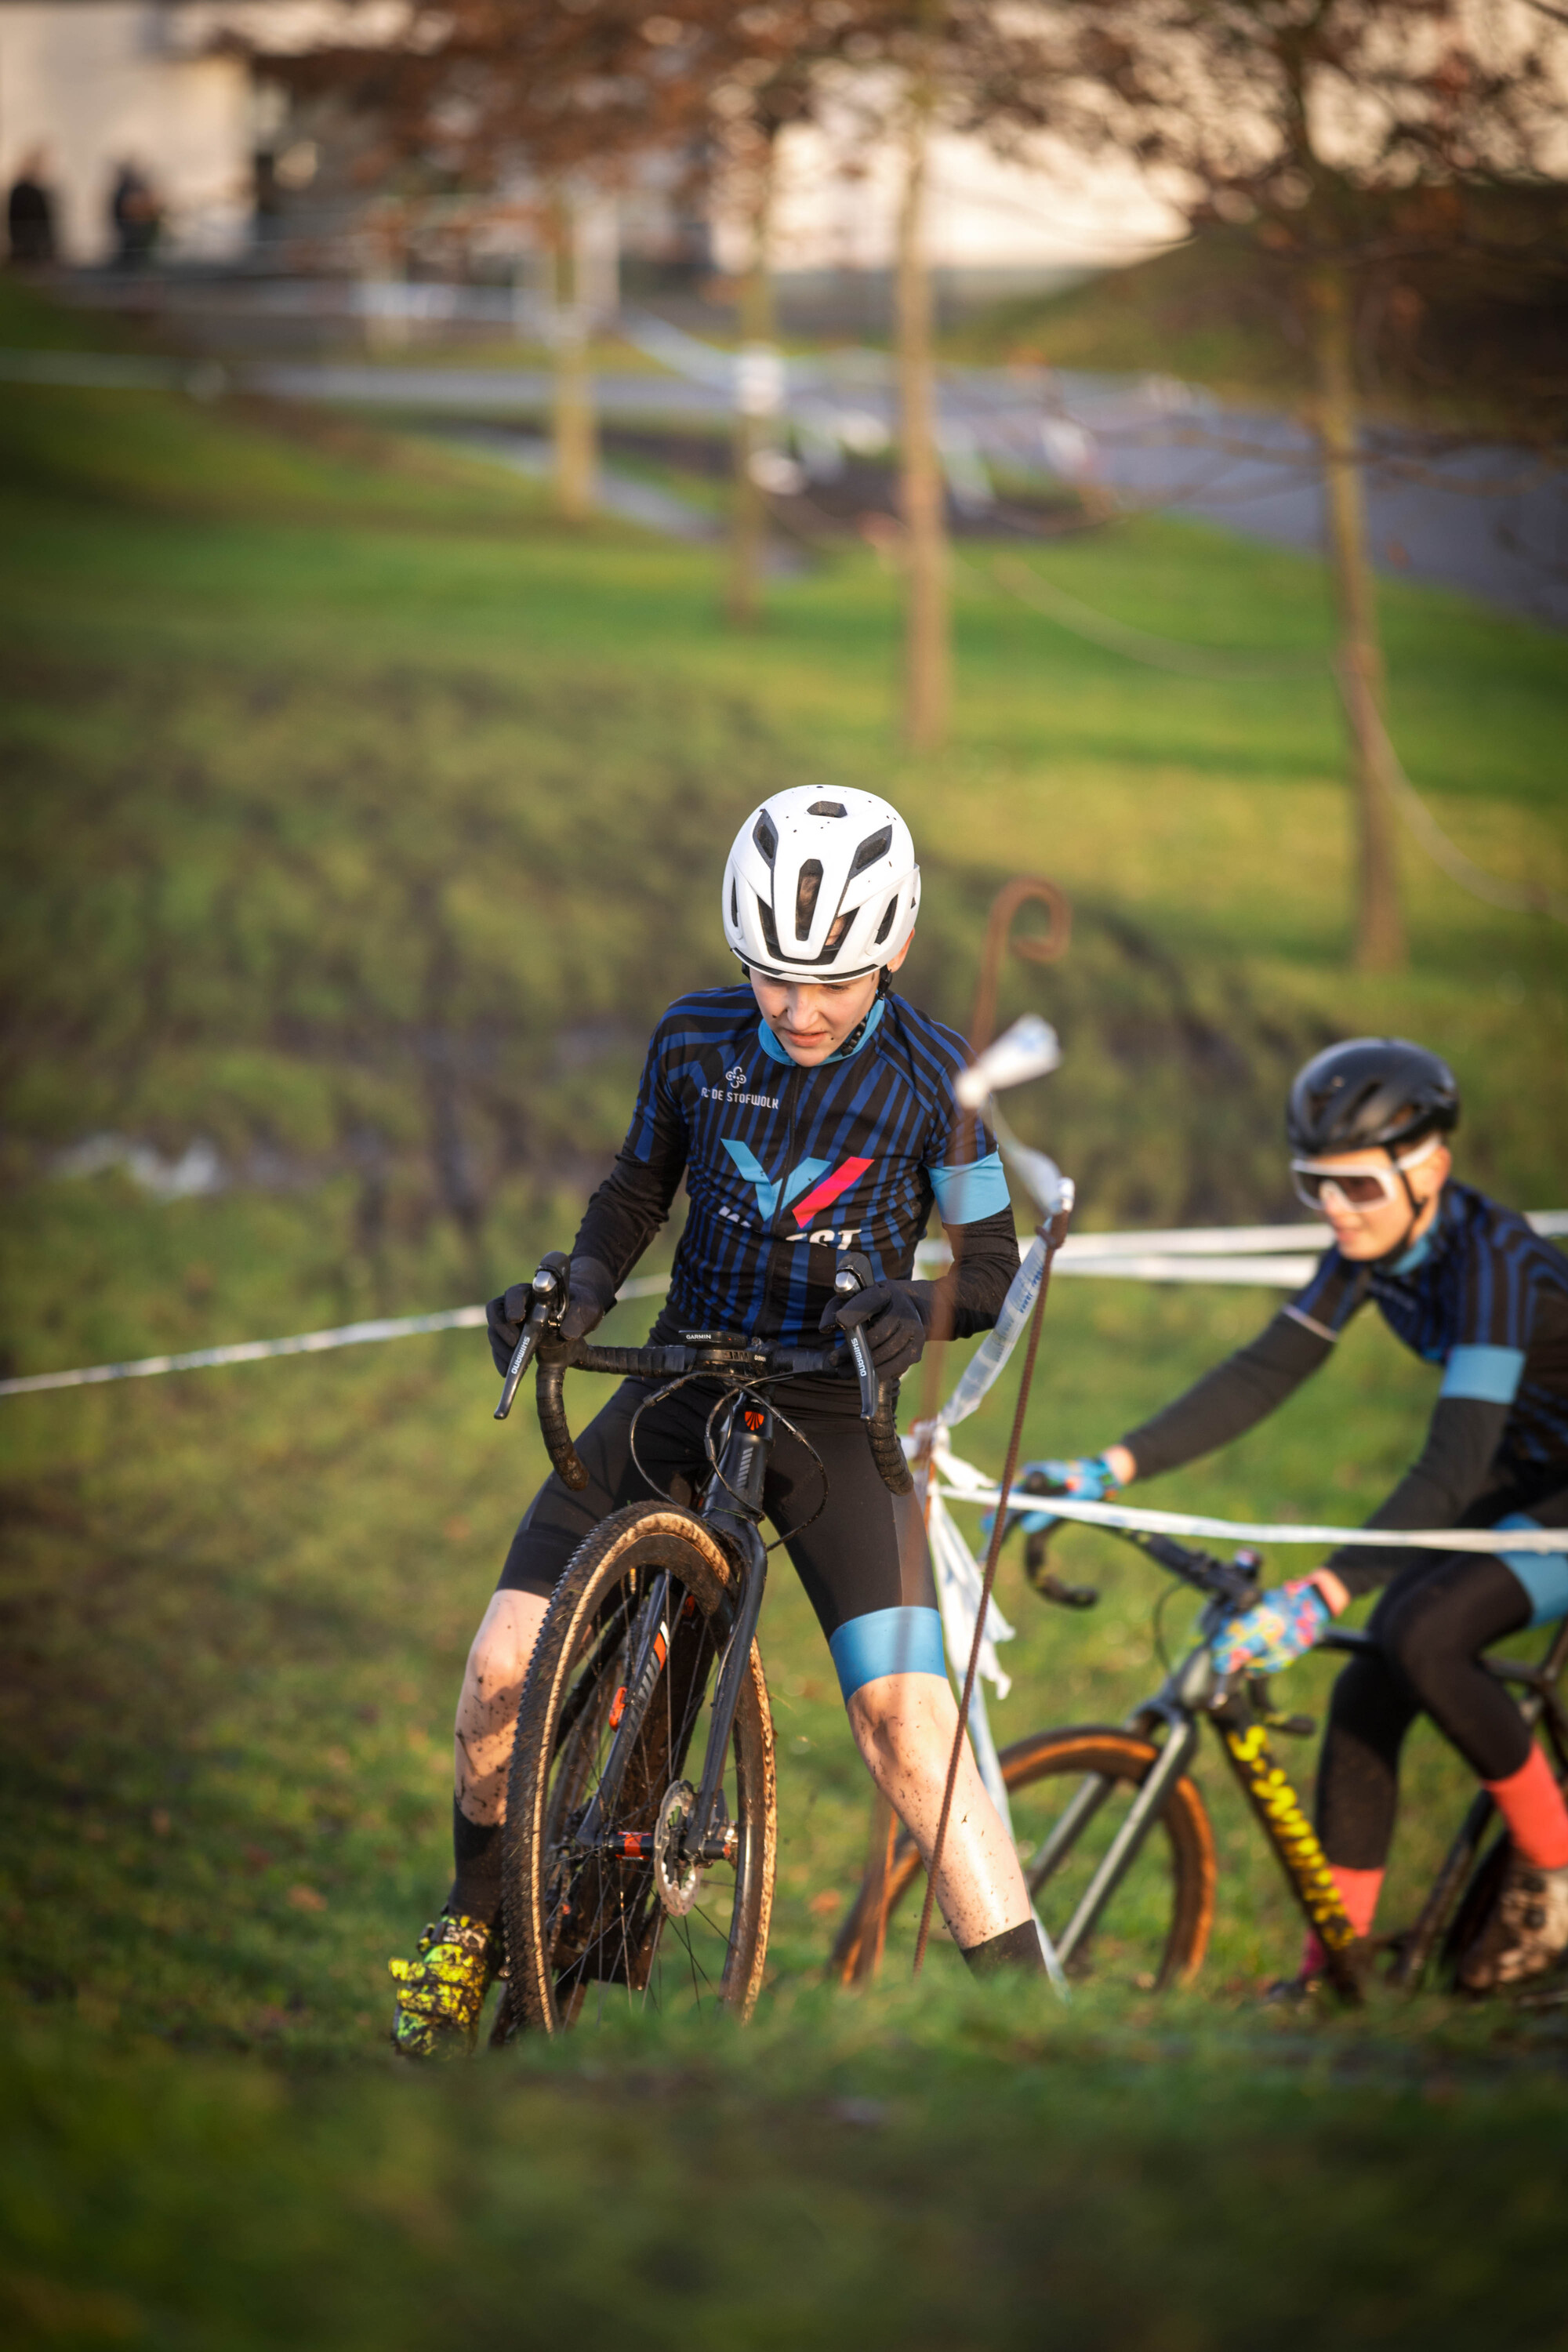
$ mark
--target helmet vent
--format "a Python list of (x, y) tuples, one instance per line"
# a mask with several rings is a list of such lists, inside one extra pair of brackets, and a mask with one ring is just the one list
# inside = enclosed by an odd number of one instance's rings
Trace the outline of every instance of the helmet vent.
[(773, 908), (765, 898), (758, 898), (758, 908), (765, 945), (770, 955), (776, 962), (784, 961), (779, 940)]
[(887, 938), (891, 929), (898, 911), (900, 900), (899, 893), (895, 892), (889, 898), (880, 925), (875, 936), (874, 944), (880, 945)]
[(732, 929), (739, 930), (738, 886), (732, 876), (731, 886), (731, 922)]
[(820, 861), (812, 859), (802, 864), (797, 886), (795, 917), (795, 935), (798, 940), (806, 940), (809, 936), (825, 870)]
[(776, 829), (764, 811), (759, 817), (753, 830), (752, 837), (755, 845), (770, 866), (774, 863), (777, 847)]
[(829, 800), (819, 800), (809, 806), (806, 814), (812, 816), (829, 818), (845, 818), (848, 812), (841, 803)]
[(892, 840), (892, 827), (888, 825), (863, 840), (857, 850), (849, 870), (849, 878), (853, 878), (887, 856), (890, 848)]

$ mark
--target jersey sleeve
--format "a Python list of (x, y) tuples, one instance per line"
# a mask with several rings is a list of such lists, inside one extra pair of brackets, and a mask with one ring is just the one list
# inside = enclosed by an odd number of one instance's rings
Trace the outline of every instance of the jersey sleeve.
[[(1521, 1253), (1500, 1251), (1479, 1235), (1460, 1270), (1457, 1335), (1445, 1360), (1442, 1384), (1420, 1454), (1369, 1520), (1369, 1528), (1433, 1528), (1455, 1526), (1487, 1488), (1525, 1366), (1535, 1298), (1529, 1263)], [(1344, 1547), (1327, 1562), (1354, 1596), (1385, 1583), (1411, 1557), (1407, 1551), (1362, 1544)]]
[(1004, 1166), (995, 1140), (983, 1118), (962, 1109), (952, 1090), (955, 1070), (944, 1071), (935, 1110), (927, 1134), (925, 1163), (941, 1221), (946, 1229), (971, 1225), (1011, 1211), (1011, 1198)]
[(670, 1081), (665, 1049), (665, 1023), (650, 1043), (631, 1123), (612, 1171), (591, 1197), (574, 1244), (573, 1255), (595, 1258), (609, 1269), (617, 1283), (625, 1278), (665, 1222), (687, 1165), (689, 1150), (689, 1129)]
[(952, 1265), (937, 1282), (910, 1284), (918, 1297), (929, 1328), (936, 1337), (963, 1339), (993, 1328), (1019, 1265), (1019, 1250), (1009, 1187), (996, 1141), (983, 1119), (962, 1109), (952, 1090), (958, 1062), (944, 1071), (926, 1139), (925, 1164), (937, 1211), (954, 1253)]
[(1224, 1360), (1172, 1403), (1119, 1441), (1132, 1455), (1141, 1479), (1173, 1470), (1235, 1440), (1273, 1412), (1331, 1355), (1339, 1335), (1367, 1293), (1364, 1278), (1331, 1248), (1303, 1291), (1271, 1319), (1256, 1339)]

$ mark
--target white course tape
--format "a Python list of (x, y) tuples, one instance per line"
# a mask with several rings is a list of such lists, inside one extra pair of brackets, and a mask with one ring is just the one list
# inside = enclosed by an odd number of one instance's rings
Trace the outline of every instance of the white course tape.
[(185, 1370), (253, 1362), (449, 1329), (483, 1327), (487, 1310), (480, 1305), (417, 1317), (376, 1319), (270, 1340), (259, 1340), (77, 1370), (12, 1378), (0, 1382), (0, 1395), (34, 1392)]
[[(1054, 1262), (1057, 1273), (1165, 1281), (1220, 1281), (1297, 1289), (1310, 1277), (1317, 1260), (1268, 1254), (1292, 1243), (1320, 1249), (1331, 1237), (1328, 1227), (1301, 1224), (1280, 1227), (1210, 1228), (1132, 1234), (1115, 1233), (1070, 1235)], [(471, 1306), (427, 1315), (371, 1320), (289, 1337), (0, 1380), (0, 1397), (66, 1389), (187, 1370), (248, 1363), (452, 1329), (483, 1327), (485, 1307)], [(616, 1301), (664, 1296), (670, 1277), (665, 1273), (630, 1279), (620, 1287)], [(946, 1244), (933, 1241), (918, 1244), (915, 1267), (923, 1276), (940, 1273), (952, 1260)], [(1532, 1228), (1544, 1235), (1568, 1237), (1568, 1210), (1526, 1213)], [(1021, 1259), (1029, 1245), (1020, 1243)]]
[[(1049, 1516), (1100, 1526), (1250, 1543), (1324, 1546), (1357, 1545), (1444, 1551), (1556, 1553), (1568, 1549), (1568, 1529), (1534, 1528), (1405, 1530), (1229, 1521), (1210, 1517), (1076, 1500), (1064, 1496), (1031, 1496), (1014, 1489), (1009, 1500), (1009, 1511), (1046, 1511)], [(994, 1508), (1000, 1490), (991, 1481), (954, 1481), (952, 1463), (937, 1491), (948, 1500)]]

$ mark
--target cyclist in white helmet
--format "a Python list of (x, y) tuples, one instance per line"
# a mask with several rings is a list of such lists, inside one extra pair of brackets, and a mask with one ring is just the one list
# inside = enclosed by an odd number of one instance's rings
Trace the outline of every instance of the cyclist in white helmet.
[[(943, 1324), (960, 1338), (991, 1328), (1019, 1261), (1007, 1186), (991, 1137), (959, 1110), (952, 1084), (968, 1059), (963, 1041), (892, 992), (919, 912), (920, 875), (908, 827), (889, 803), (867, 792), (801, 788), (773, 795), (739, 829), (721, 882), (723, 934), (742, 969), (740, 983), (680, 997), (655, 1029), (631, 1125), (614, 1168), (591, 1200), (572, 1252), (565, 1334), (590, 1332), (664, 1221), (683, 1178), (690, 1204), (654, 1344), (700, 1328), (814, 1345), (822, 1330), (864, 1326), (879, 1370), (894, 1381), (920, 1359), (940, 1286), (912, 1278), (914, 1253), (934, 1204), (957, 1244), (954, 1272), (943, 1278)], [(773, 1452), (766, 1502), (828, 1642), (855, 1738), (876, 1782), (929, 1854), (956, 1723), (921, 1514), (914, 1497), (888, 1492), (866, 1446), (854, 1379), (811, 1378), (780, 1387), (779, 1402), (826, 1465), (828, 1499), (808, 1526), (821, 1486), (807, 1451), (785, 1430)], [(523, 1516), (470, 1655), (456, 1720), (455, 1879), (442, 1918), (427, 1930), (417, 1959), (392, 1963), (399, 1990), (394, 2041), (409, 2056), (469, 2048), (494, 1966), (505, 1780), (524, 1675), (551, 1593), (576, 1547), (603, 1517), (647, 1493), (630, 1455), (630, 1427), (647, 1386), (626, 1381), (577, 1442), (589, 1483), (580, 1495), (551, 1476)], [(936, 1892), (950, 1930), (975, 1971), (1044, 1966), (1028, 1897), (1013, 1846), (966, 1752)], [(703, 1475), (705, 1401), (689, 1385), (643, 1414), (637, 1449), (666, 1487)], [(532, 1296), (523, 1282), (490, 1304), (494, 1360), (505, 1370)], [(832, 1287), (839, 1252), (853, 1248), (869, 1258), (875, 1284), (847, 1302)]]

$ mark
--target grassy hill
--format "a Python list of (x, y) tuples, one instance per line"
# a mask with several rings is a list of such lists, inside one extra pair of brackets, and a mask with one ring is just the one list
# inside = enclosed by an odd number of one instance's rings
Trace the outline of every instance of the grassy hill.
[(1211, 231), (1165, 253), (1097, 275), (1058, 294), (1013, 297), (979, 314), (945, 340), (952, 355), (989, 363), (1023, 362), (1095, 372), (1170, 374), (1211, 387), (1227, 397), (1291, 401), (1310, 388), (1310, 362), (1282, 295), (1278, 268), (1271, 273), (1249, 244), (1231, 233)]
[[(730, 830), (772, 785), (820, 778), (878, 785), (910, 813), (930, 886), (909, 992), (962, 1022), (985, 904), (1009, 873), (1046, 870), (1073, 896), (1078, 929), (1065, 966), (1012, 969), (1003, 1013), (1038, 1005), (1062, 1028), (1065, 1067), (1019, 1114), (1080, 1180), (1087, 1223), (1262, 1214), (1284, 1208), (1277, 1102), (1294, 1060), (1331, 1034), (1408, 1029), (1452, 1055), (1471, 1101), (1462, 1168), (1531, 1205), (1563, 1195), (1565, 993), (1557, 939), (1473, 902), (1411, 858), (1412, 970), (1372, 985), (1345, 970), (1347, 816), (1327, 683), (1204, 686), (1129, 667), (1005, 599), (974, 549), (958, 585), (959, 707), (952, 752), (921, 763), (893, 748), (897, 583), (855, 552), (780, 587), (754, 638), (722, 632), (712, 559), (605, 526), (565, 534), (511, 478), (352, 425), (163, 394), (0, 391), (5, 914), (4, 1332), (8, 1370), (47, 1369), (478, 1298), (563, 1237), (618, 1139), (647, 1024), (671, 992), (725, 976), (711, 904)], [(16, 2340), (59, 2345), (436, 2344), (460, 2324), (533, 2337), (631, 2324), (659, 2343), (1237, 2345), (1309, 2311), (1352, 2343), (1542, 2342), (1557, 2254), (1544, 2168), (1561, 2046), (1552, 2012), (1456, 2014), (1436, 1998), (1321, 2028), (1252, 2008), (1295, 1944), (1288, 1906), (1209, 1758), (1226, 1891), (1205, 1989), (1182, 2001), (979, 1996), (945, 1947), (912, 1990), (900, 1940), (876, 1995), (836, 2000), (816, 1980), (863, 1843), (866, 1800), (814, 1622), (786, 1568), (773, 1580), (763, 1633), (784, 1749), (780, 1911), (763, 2020), (744, 2042), (649, 2028), (426, 2082), (390, 2072), (383, 1969), (444, 1891), (449, 1703), (465, 1645), (542, 1457), (525, 1425), (497, 1430), (483, 1342), (461, 1334), (353, 1354), (0, 1402), (0, 1773), (5, 1934), (0, 2298)], [(1409, 768), (1456, 838), (1496, 870), (1564, 877), (1560, 744), (1568, 647), (1453, 596), (1385, 590), (1393, 723)], [(1140, 522), (1030, 559), (1087, 604), (1190, 642), (1296, 656), (1328, 643), (1324, 584), (1312, 564), (1196, 530)], [(1285, 1417), (1158, 1497), (1275, 1517), (1363, 1511), (1409, 1456), (1433, 1382), (1368, 1328)], [(1059, 1284), (1028, 1436), (1034, 1452), (1100, 1444), (1257, 1324), (1265, 1297)], [(1009, 1563), (1002, 1601), (1020, 1630), (996, 1731), (1120, 1714), (1151, 1682), (1150, 1577), (1102, 1538), (1072, 1537), (1063, 1564), (1104, 1584), (1093, 1613), (1045, 1617)], [(1434, 1737), (1417, 1736), (1393, 1913), (1441, 1849), (1464, 1780)], [(71, 1177), (60, 1155), (103, 1134), (176, 1160), (199, 1138), (216, 1149), (222, 1190), (160, 1202), (113, 1164)], [(974, 1460), (1000, 1458), (1005, 1391), (964, 1433)], [(0, 316), (0, 341), (48, 340), (47, 318)], [(1291, 1702), (1321, 1708), (1327, 1675), (1307, 1663)]]

